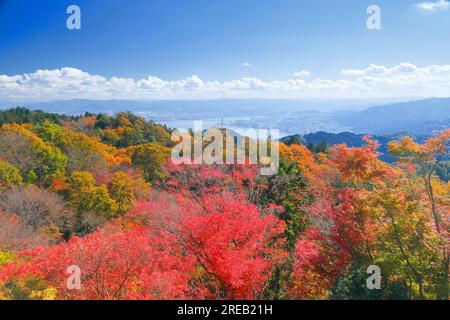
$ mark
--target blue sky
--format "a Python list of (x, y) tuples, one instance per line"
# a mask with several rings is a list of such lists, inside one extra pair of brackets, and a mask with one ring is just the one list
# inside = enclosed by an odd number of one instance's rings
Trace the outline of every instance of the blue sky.
[[(305, 82), (343, 80), (343, 70), (366, 70), (371, 64), (384, 68), (384, 73), (392, 75), (393, 69), (407, 63), (419, 68), (428, 68), (433, 65), (450, 66), (450, 6), (445, 0), (429, 0), (421, 9), (417, 4), (428, 0), (343, 0), (339, 1), (293, 0), (101, 0), (0, 0), (0, 76), (7, 77), (11, 88), (11, 77), (34, 73), (38, 70), (59, 70), (58, 79), (65, 78), (66, 83), (74, 77), (98, 76), (108, 80), (115, 78), (122, 79), (121, 84), (127, 86), (126, 80), (152, 79), (163, 83), (151, 87), (152, 93), (135, 95), (136, 97), (159, 98), (185, 96), (162, 91), (161, 86), (170, 87), (170, 81), (186, 81), (189, 87), (210, 83), (206, 98), (223, 97), (223, 89), (210, 89), (216, 81), (220, 84), (242, 79), (255, 79), (242, 85), (252, 88), (272, 90), (277, 82), (293, 78), (309, 78)], [(66, 25), (66, 7), (75, 3), (81, 8), (82, 30), (67, 30)], [(367, 30), (367, 6), (375, 4), (381, 8), (382, 31)], [(54, 92), (40, 82), (33, 92), (26, 92), (22, 98), (56, 98)], [(11, 99), (21, 99), (20, 91), (12, 92), (0, 85), (0, 93)], [(303, 89), (295, 85), (285, 97), (310, 97), (293, 91)], [(395, 92), (380, 92), (380, 96), (409, 94), (407, 90)], [(106, 93), (114, 83), (103, 89), (101, 97), (119, 97), (112, 93)], [(81, 87), (78, 93), (70, 93), (70, 97), (89, 96)], [(429, 95), (445, 95), (445, 87)], [(427, 73), (430, 69), (419, 69), (421, 74)], [(16, 84), (23, 85), (23, 80), (14, 80)], [(331, 91), (329, 97), (339, 96)]]

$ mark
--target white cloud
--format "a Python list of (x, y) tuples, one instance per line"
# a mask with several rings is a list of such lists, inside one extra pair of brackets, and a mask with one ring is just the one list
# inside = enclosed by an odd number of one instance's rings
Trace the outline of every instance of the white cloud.
[(341, 74), (349, 76), (364, 76), (369, 75), (376, 76), (376, 75), (380, 76), (385, 75), (385, 76), (397, 74), (402, 73), (410, 73), (418, 71), (418, 67), (410, 63), (402, 63), (398, 65), (391, 68), (386, 68), (388, 67), (372, 64), (365, 69), (345, 69), (341, 71)]
[(310, 72), (305, 70), (303, 70), (293, 73), (293, 76), (297, 78), (309, 77), (311, 74)]
[(247, 62), (245, 62), (241, 65), (244, 67), (251, 67), (251, 64)]
[(450, 8), (450, 1), (446, 0), (438, 0), (434, 2), (424, 2), (416, 4), (416, 7), (421, 10), (431, 12), (441, 10), (446, 10)]
[[(196, 75), (177, 80), (165, 80), (155, 76), (149, 76), (143, 79), (116, 77), (109, 78), (99, 75), (93, 75), (75, 68), (64, 68), (52, 70), (38, 70), (34, 72), (20, 75), (0, 75), (0, 94), (1, 100), (19, 101), (37, 101), (81, 98), (88, 99), (208, 99), (231, 98), (327, 98), (331, 99), (409, 97), (450, 96), (450, 65), (417, 66), (410, 63), (402, 63), (395, 66), (370, 65), (366, 68), (360, 69), (346, 69), (341, 71), (341, 77), (336, 79), (307, 78), (293, 77), (286, 79), (267, 81), (252, 77), (248, 77), (221, 82), (217, 81), (205, 81)], [(302, 76), (308, 75), (303, 71)]]

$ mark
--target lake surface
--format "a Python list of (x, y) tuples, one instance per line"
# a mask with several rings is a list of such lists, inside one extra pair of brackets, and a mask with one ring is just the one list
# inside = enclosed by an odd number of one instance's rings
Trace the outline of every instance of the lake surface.
[[(277, 129), (279, 128), (254, 128), (254, 130), (248, 130), (253, 128), (247, 127), (242, 127), (234, 126), (228, 123), (239, 120), (239, 121), (243, 121), (248, 120), (243, 118), (226, 118), (222, 119), (217, 119), (195, 120), (162, 120), (160, 121), (156, 120), (157, 123), (163, 124), (171, 128), (176, 129), (180, 131), (185, 131), (189, 129), (194, 129), (194, 121), (202, 121), (202, 130), (213, 128), (223, 128), (231, 130), (236, 132), (242, 135), (247, 136), (253, 139), (256, 139), (258, 134), (261, 136), (263, 134), (263, 130)], [(280, 130), (279, 133), (281, 138), (289, 135), (289, 134)]]

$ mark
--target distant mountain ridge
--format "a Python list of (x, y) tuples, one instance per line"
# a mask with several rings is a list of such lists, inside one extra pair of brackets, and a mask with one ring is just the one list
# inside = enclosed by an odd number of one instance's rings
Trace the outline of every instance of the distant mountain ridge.
[(372, 107), (362, 111), (348, 112), (342, 113), (337, 115), (338, 122), (342, 125), (350, 128), (352, 132), (357, 133), (386, 134), (405, 133), (418, 135), (429, 134), (434, 130), (442, 130), (450, 127), (450, 98), (435, 98), (429, 99), (391, 104), (382, 106)]
[[(148, 101), (114, 100), (103, 101), (78, 99), (74, 100), (42, 102), (19, 104), (30, 109), (40, 109), (44, 111), (70, 115), (80, 115), (86, 112), (101, 113), (115, 113), (121, 111), (130, 111), (152, 120), (178, 128), (176, 122), (180, 120), (187, 122), (197, 120), (222, 123), (230, 128), (278, 128), (286, 135), (314, 133), (323, 131), (332, 133), (349, 132), (357, 134), (390, 135), (400, 134), (417, 135), (430, 135), (433, 131), (446, 129), (450, 127), (450, 98), (433, 98), (427, 99), (378, 105), (365, 101), (321, 101), (273, 100), (255, 99), (241, 100), (169, 101)], [(15, 106), (15, 104), (0, 104), (0, 109)]]

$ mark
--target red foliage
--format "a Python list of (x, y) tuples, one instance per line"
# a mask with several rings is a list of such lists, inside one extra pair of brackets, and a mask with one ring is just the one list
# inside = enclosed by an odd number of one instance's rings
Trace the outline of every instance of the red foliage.
[[(20, 253), (22, 257), (28, 257), (25, 263), (10, 264), (0, 272), (0, 281), (16, 276), (39, 275), (46, 279), (51, 286), (58, 288), (59, 298), (82, 299), (147, 299), (160, 298), (165, 299), (188, 298), (243, 299), (257, 299), (262, 297), (276, 265), (285, 256), (276, 239), (284, 232), (284, 223), (272, 214), (262, 211), (248, 200), (247, 191), (253, 188), (255, 170), (242, 167), (235, 171), (223, 171), (208, 167), (200, 168), (189, 171), (178, 171), (170, 186), (177, 186), (177, 192), (154, 192), (152, 201), (137, 202), (135, 209), (106, 228), (83, 238), (74, 238), (68, 242), (51, 247), (44, 247)], [(66, 268), (71, 265), (78, 265), (82, 271), (82, 290), (69, 291), (65, 288)], [(192, 183), (187, 182), (191, 173), (197, 179)], [(194, 184), (197, 189), (192, 191)]]
[(245, 299), (251, 299), (260, 298), (276, 264), (284, 255), (273, 239), (283, 232), (284, 226), (282, 222), (274, 216), (269, 214), (263, 216), (255, 205), (246, 202), (244, 198), (240, 199), (229, 193), (205, 195), (196, 201), (179, 196), (172, 199), (160, 199), (153, 202), (141, 202), (127, 218), (138, 219), (141, 223), (149, 225), (171, 237), (188, 256), (195, 258), (198, 263), (201, 281), (209, 291), (208, 298)]
[(322, 202), (311, 208), (312, 212), (318, 219), (322, 221), (322, 227), (312, 227), (304, 234), (302, 239), (296, 245), (294, 269), (294, 277), (296, 281), (294, 288), (294, 293), (302, 297), (320, 296), (320, 292), (326, 292), (331, 286), (334, 280), (345, 271), (352, 258), (358, 254), (359, 247), (367, 240), (367, 236), (360, 227), (359, 222), (356, 215), (352, 213), (353, 209), (351, 206), (351, 197), (346, 189), (340, 197), (341, 203), (337, 205)]
[(169, 162), (170, 179), (166, 182), (166, 186), (178, 191), (192, 192), (197, 196), (208, 193), (219, 193), (223, 191), (230, 191), (234, 193), (243, 193), (248, 195), (252, 191), (266, 189), (267, 187), (262, 179), (259, 179), (259, 168), (255, 165), (176, 165)]
[[(152, 233), (150, 229), (141, 227), (126, 231), (106, 229), (94, 233), (84, 238), (74, 238), (68, 242), (50, 247), (38, 247), (32, 250), (21, 252), (23, 262), (7, 264), (0, 272), (0, 282), (11, 278), (37, 275), (47, 280), (50, 285), (58, 290), (58, 298), (65, 299), (166, 299), (195, 298), (200, 294), (188, 285), (194, 269), (194, 262), (192, 258), (184, 256), (163, 238), (156, 234)], [(66, 283), (69, 276), (66, 272), (70, 265), (80, 266), (81, 272), (81, 290), (68, 290)]]

